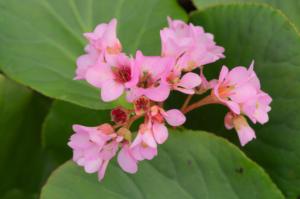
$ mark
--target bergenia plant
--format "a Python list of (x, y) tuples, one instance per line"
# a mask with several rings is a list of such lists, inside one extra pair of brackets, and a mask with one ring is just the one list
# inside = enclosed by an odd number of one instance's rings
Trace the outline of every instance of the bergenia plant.
[[(253, 123), (267, 123), (272, 99), (268, 94), (261, 90), (260, 82), (254, 70), (254, 61), (249, 67), (239, 66), (235, 67), (230, 70), (224, 65), (221, 70), (218, 79), (207, 80), (203, 72), (205, 66), (225, 57), (223, 47), (217, 45), (212, 34), (206, 33), (202, 27), (168, 18), (168, 27), (163, 28), (160, 32), (161, 40), (161, 55), (153, 56), (147, 56), (139, 50), (133, 55), (128, 56), (122, 50), (122, 46), (116, 34), (117, 20), (113, 19), (107, 24), (99, 24), (93, 32), (85, 33), (88, 44), (85, 48), (86, 54), (79, 57), (77, 61), (76, 80), (84, 80), (101, 91), (100, 99), (106, 103), (115, 100), (125, 94), (127, 101), (133, 105), (131, 109), (119, 106), (110, 111), (112, 121), (93, 127), (88, 127), (77, 124), (73, 125), (74, 134), (72, 135), (68, 144), (73, 150), (73, 160), (79, 165), (83, 167), (87, 173), (98, 172), (98, 180), (102, 180), (110, 160), (117, 155), (117, 159), (120, 166), (125, 172), (132, 173), (137, 172), (140, 161), (153, 159), (158, 153), (158, 145), (163, 144), (168, 138), (168, 126), (177, 127), (185, 123), (187, 113), (202, 106), (210, 104), (222, 104), (228, 108), (228, 112), (224, 118), (224, 124), (227, 129), (235, 128), (242, 147), (257, 136), (248, 123), (247, 118)], [(180, 92), (188, 96), (180, 109), (165, 110), (164, 103), (169, 97), (171, 92)], [(132, 124), (139, 119), (143, 121), (136, 132), (132, 129)], [(205, 94), (201, 100), (190, 103), (192, 96)]]

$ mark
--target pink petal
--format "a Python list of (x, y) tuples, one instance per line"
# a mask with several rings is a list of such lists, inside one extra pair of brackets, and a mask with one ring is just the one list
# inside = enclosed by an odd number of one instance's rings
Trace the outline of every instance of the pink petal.
[(231, 112), (228, 112), (225, 116), (224, 120), (225, 128), (229, 130), (233, 128), (234, 127), (233, 124), (233, 116)]
[(76, 62), (77, 66), (76, 72), (76, 76), (75, 78), (76, 80), (85, 79), (86, 73), (86, 71), (96, 63), (96, 59), (92, 56), (88, 54), (84, 54), (86, 55), (82, 55), (79, 57), (78, 58)]
[(240, 107), (238, 103), (237, 105), (237, 103), (232, 101), (226, 100), (225, 103), (231, 111), (235, 113), (236, 114), (240, 114)]
[(102, 164), (98, 172), (98, 180), (101, 181), (103, 180), (101, 179), (103, 179), (109, 162), (109, 160), (104, 160), (102, 163)]
[(255, 119), (261, 124), (266, 124), (264, 123), (268, 122), (269, 118), (268, 113), (265, 111), (261, 109), (257, 109), (255, 112)]
[(147, 147), (142, 147), (142, 145), (140, 149), (141, 155), (142, 155), (144, 159), (150, 160), (157, 155), (157, 148)]
[(165, 84), (161, 84), (157, 87), (153, 87), (146, 89), (145, 88), (144, 95), (146, 96), (150, 99), (157, 102), (161, 102), (167, 99), (170, 93), (170, 89), (169, 85)]
[(115, 100), (122, 95), (123, 91), (124, 91), (124, 87), (123, 85), (118, 83), (113, 80), (107, 80), (107, 81), (102, 83), (101, 90), (101, 97), (104, 102), (107, 102)]
[(88, 69), (86, 73), (86, 80), (92, 85), (98, 88), (101, 88), (103, 82), (107, 81), (108, 80), (113, 79), (113, 74), (110, 66), (104, 63), (98, 63), (97, 65)]
[(123, 146), (123, 147), (120, 151), (117, 159), (120, 166), (125, 172), (132, 173), (136, 173), (138, 169), (137, 164), (137, 160), (132, 156), (129, 148), (127, 147), (129, 146)]
[(199, 75), (191, 72), (187, 73), (183, 76), (178, 84), (178, 86), (180, 86), (184, 88), (191, 89), (196, 87), (200, 85), (201, 83), (201, 79)]
[(118, 43), (117, 39), (116, 30), (117, 24), (117, 20), (114, 18), (108, 23), (107, 28), (104, 33), (103, 36), (103, 38), (108, 45), (109, 46), (113, 46), (117, 41)]
[(228, 74), (227, 79), (233, 84), (238, 84), (236, 85), (243, 84), (245, 82), (247, 82), (250, 78), (249, 79), (250, 75), (250, 74), (247, 69), (247, 68), (240, 66), (236, 67), (234, 67)]
[(166, 114), (164, 116), (165, 120), (166, 118), (167, 123), (171, 125), (172, 126), (179, 126), (185, 123), (186, 119), (185, 115), (180, 111), (177, 109), (173, 109), (166, 111)]
[(135, 159), (139, 161), (145, 160), (144, 159), (144, 158), (142, 154), (141, 155), (141, 150), (142, 146), (140, 145), (138, 145), (134, 147), (130, 146), (132, 154), (132, 155), (134, 158)]
[(94, 158), (96, 159), (92, 159), (87, 161), (86, 162), (84, 166), (85, 172), (89, 173), (93, 173), (97, 171), (98, 171), (99, 167), (100, 168), (102, 161), (100, 158)]
[(243, 146), (252, 140), (256, 138), (256, 136), (254, 131), (249, 125), (246, 120), (243, 116), (238, 116), (238, 117), (234, 119), (234, 126), (237, 132), (241, 145)]
[(168, 136), (168, 130), (165, 125), (161, 123), (155, 122), (152, 127), (153, 133), (155, 139), (158, 144), (162, 144), (167, 140)]
[(225, 81), (224, 80), (228, 74), (229, 71), (227, 67), (226, 66), (222, 66), (222, 67), (219, 77), (219, 82)]
[(235, 88), (233, 92), (234, 93), (230, 95), (230, 99), (234, 101), (234, 102), (241, 103), (245, 102), (254, 97), (257, 95), (257, 90), (252, 85), (248, 84), (244, 84), (243, 86)]
[(141, 144), (139, 143), (141, 143), (143, 138), (142, 137), (142, 133), (138, 132), (138, 133), (131, 145), (131, 148), (133, 148), (139, 145)]
[(156, 148), (157, 146), (157, 145), (153, 136), (151, 132), (149, 131), (148, 131), (144, 133), (142, 139), (143, 137), (143, 142), (145, 143), (150, 147)]

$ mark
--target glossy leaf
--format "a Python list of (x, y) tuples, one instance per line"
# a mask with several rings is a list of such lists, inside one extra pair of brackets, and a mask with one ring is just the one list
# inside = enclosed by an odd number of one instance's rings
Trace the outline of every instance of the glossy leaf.
[(139, 166), (139, 170), (135, 175), (125, 173), (114, 163), (110, 164), (103, 182), (99, 183), (96, 176), (85, 173), (82, 168), (76, 165), (72, 162), (68, 162), (56, 170), (52, 175), (42, 190), (41, 199), (75, 199), (79, 198), (92, 199), (96, 198), (115, 199), (122, 199), (126, 198), (135, 199), (145, 198), (150, 199), (163, 199), (170, 198), (179, 199), (200, 198), (215, 199), (220, 198), (225, 199), (242, 198), (244, 199), (263, 198), (284, 198), (263, 170), (249, 159), (234, 146), (226, 141), (211, 134), (203, 132), (196, 132), (187, 130), (183, 132), (172, 130), (169, 140), (164, 144), (159, 147), (159, 154), (153, 161), (143, 161)]
[(114, 1), (110, 0), (89, 0), (85, 1), (79, 0), (26, 0), (25, 2), (18, 0), (0, 0), (0, 11), (1, 15), (0, 22), (0, 64), (4, 73), (20, 83), (27, 85), (47, 96), (63, 100), (94, 109), (107, 109), (120, 103), (125, 104), (124, 99), (113, 103), (104, 103), (100, 101), (99, 94), (99, 90), (88, 85), (82, 81), (74, 81), (75, 63), (76, 58), (83, 53), (83, 49), (86, 42), (82, 35), (83, 32), (92, 31), (97, 24), (110, 21), (113, 17), (119, 19), (118, 34), (126, 52), (133, 53), (138, 49), (142, 50), (147, 54), (160, 54), (159, 30), (167, 24), (166, 16), (171, 16), (175, 18), (186, 19), (186, 15), (175, 0), (166, 0), (162, 1), (158, 0), (133, 0), (129, 1), (121, 0)]
[[(230, 67), (243, 65), (247, 66), (255, 59), (255, 70), (261, 80), (262, 89), (269, 93), (273, 98), (272, 107), (269, 123), (263, 126), (256, 125), (257, 139), (246, 146), (244, 149), (247, 155), (260, 164), (270, 175), (277, 184), (289, 198), (297, 198), (300, 194), (300, 115), (299, 111), (300, 107), (300, 84), (299, 80), (300, 72), (300, 38), (297, 32), (290, 22), (277, 11), (267, 6), (253, 5), (243, 5), (235, 4), (231, 5), (222, 5), (209, 8), (199, 12), (195, 12), (191, 17), (192, 23), (203, 25), (206, 30), (213, 33), (218, 43), (226, 48), (226, 58), (217, 64), (206, 67), (205, 72), (210, 77), (217, 77), (221, 66), (223, 63)], [(197, 129), (209, 130), (220, 134), (227, 137), (233, 137), (237, 143), (237, 137), (235, 132), (229, 132), (225, 130), (223, 121), (226, 110), (219, 105), (205, 107), (193, 112), (188, 119), (187, 127)]]
[(269, 5), (273, 7), (281, 10), (291, 21), (293, 23), (297, 26), (298, 30), (300, 30), (300, 14), (299, 10), (300, 8), (300, 4), (299, 0), (192, 0), (197, 8), (200, 9), (204, 9), (207, 7), (211, 6), (228, 4), (233, 3), (261, 3)]
[[(30, 195), (34, 193), (37, 194), (44, 178), (44, 162), (45, 158), (41, 149), (40, 139), (41, 125), (44, 117), (48, 109), (49, 104), (49, 100), (48, 100), (25, 87), (19, 85), (12, 81), (5, 78), (4, 76), (0, 75), (0, 177), (1, 181), (0, 186), (0, 198), (4, 197), (25, 197), (22, 193)], [(14, 191), (8, 191), (12, 189), (17, 189)]]

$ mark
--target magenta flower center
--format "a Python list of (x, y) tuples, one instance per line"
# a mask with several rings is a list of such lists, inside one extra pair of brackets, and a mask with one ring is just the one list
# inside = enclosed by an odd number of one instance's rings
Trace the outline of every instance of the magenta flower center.
[(113, 69), (113, 72), (115, 76), (115, 80), (120, 83), (125, 83), (131, 80), (131, 68), (127, 66), (122, 66), (118, 68), (117, 67)]
[(146, 112), (150, 107), (150, 102), (148, 98), (144, 97), (141, 97), (134, 102), (135, 110), (137, 112)]
[(156, 87), (159, 85), (159, 82), (154, 80), (151, 74), (147, 72), (144, 72), (142, 76), (141, 76), (139, 81), (137, 85), (138, 87), (143, 88), (149, 88), (153, 86)]
[(117, 123), (122, 124), (126, 122), (128, 118), (128, 117), (127, 113), (122, 109), (120, 108), (116, 108), (111, 111), (111, 115), (112, 121), (116, 122)]

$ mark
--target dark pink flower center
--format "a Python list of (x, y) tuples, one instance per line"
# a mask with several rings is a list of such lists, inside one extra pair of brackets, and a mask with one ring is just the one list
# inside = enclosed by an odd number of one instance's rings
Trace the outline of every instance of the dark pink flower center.
[(144, 72), (142, 76), (141, 76), (137, 85), (138, 87), (143, 88), (148, 88), (153, 86), (156, 87), (159, 85), (159, 82), (154, 80), (155, 79), (153, 79), (151, 74), (147, 72)]
[(150, 100), (147, 98), (143, 96), (134, 101), (135, 112), (138, 114), (143, 114), (141, 113), (147, 112), (150, 107)]
[(111, 111), (111, 115), (112, 121), (113, 121), (118, 124), (122, 124), (126, 122), (128, 118), (128, 114), (127, 113), (123, 108), (118, 107), (116, 108)]
[(115, 80), (120, 83), (125, 83), (131, 80), (131, 68), (127, 66), (120, 66), (122, 67), (117, 67), (113, 69), (113, 72), (115, 76)]

